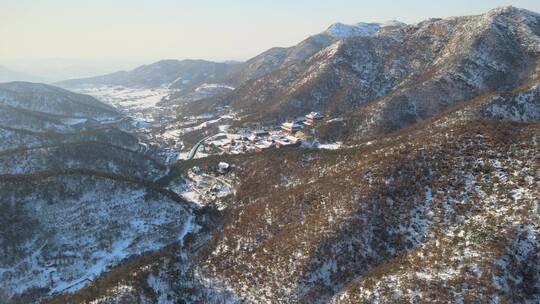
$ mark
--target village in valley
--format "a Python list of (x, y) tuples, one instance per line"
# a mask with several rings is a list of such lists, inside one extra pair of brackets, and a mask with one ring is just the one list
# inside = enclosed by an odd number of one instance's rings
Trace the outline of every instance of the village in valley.
[(234, 130), (229, 130), (207, 138), (194, 147), (190, 154), (194, 158), (199, 151), (201, 156), (211, 154), (229, 154), (233, 155), (256, 152), (261, 152), (266, 149), (273, 148), (298, 147), (302, 145), (307, 146), (311, 146), (316, 142), (314, 126), (325, 118), (320, 112), (312, 112), (304, 116), (299, 117), (291, 121), (285, 122), (278, 126), (271, 128), (257, 128), (251, 129), (245, 128), (241, 128)]

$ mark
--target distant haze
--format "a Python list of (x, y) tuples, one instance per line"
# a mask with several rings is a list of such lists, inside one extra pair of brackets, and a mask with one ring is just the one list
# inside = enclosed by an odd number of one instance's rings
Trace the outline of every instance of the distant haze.
[(120, 59), (115, 60), (83, 59), (61, 58), (44, 58), (44, 59), (22, 60), (24, 59), (15, 60), (12, 62), (7, 62), (3, 65), (8, 67), (12, 70), (19, 71), (23, 71), (32, 76), (31, 79), (22, 79), (32, 81), (35, 79), (40, 79), (44, 82), (53, 82), (68, 79), (93, 76), (98, 75), (105, 74), (122, 70), (129, 70), (149, 62), (143, 61), (132, 61)]
[(412, 24), (427, 18), (479, 14), (497, 6), (512, 5), (540, 12), (540, 0), (504, 1), (491, 0), (469, 1), (414, 1), (300, 0), (296, 1), (274, 0), (249, 1), (245, 0), (226, 1), (130, 0), (96, 0), (92, 1), (74, 0), (0, 0), (0, 7), (0, 65), (50, 81), (94, 75), (132, 68), (138, 65), (164, 59), (197, 58), (222, 61), (229, 60), (244, 60), (274, 46), (289, 46), (325, 29), (332, 23), (380, 22), (395, 19)]

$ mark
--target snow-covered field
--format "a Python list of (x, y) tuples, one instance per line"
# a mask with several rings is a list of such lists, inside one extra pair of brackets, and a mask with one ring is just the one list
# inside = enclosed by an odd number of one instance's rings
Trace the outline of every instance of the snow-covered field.
[(157, 105), (162, 99), (170, 94), (173, 90), (166, 88), (145, 89), (141, 88), (130, 88), (119, 86), (98, 86), (94, 87), (90, 87), (74, 90), (78, 93), (90, 95), (104, 102), (124, 110), (128, 112), (132, 116), (138, 118), (151, 119), (153, 110), (159, 108)]
[(115, 106), (145, 109), (155, 107), (158, 102), (162, 100), (162, 98), (170, 94), (171, 90), (162, 88), (156, 89), (146, 89), (130, 88), (119, 86), (98, 86), (75, 90), (79, 93), (91, 95), (103, 101)]

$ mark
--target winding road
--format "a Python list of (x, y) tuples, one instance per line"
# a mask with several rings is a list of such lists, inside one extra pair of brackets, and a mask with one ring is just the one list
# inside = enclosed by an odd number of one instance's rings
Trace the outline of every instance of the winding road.
[(197, 152), (200, 147), (206, 140), (214, 138), (214, 137), (226, 135), (225, 133), (219, 133), (214, 135), (208, 136), (202, 139), (194, 145), (194, 146), (190, 151), (188, 155), (187, 159), (190, 160), (194, 158)]
[(187, 158), (189, 160), (193, 159), (197, 152), (200, 146), (208, 139), (212, 137), (213, 136), (209, 136), (202, 139), (198, 142), (195, 145), (190, 151)]

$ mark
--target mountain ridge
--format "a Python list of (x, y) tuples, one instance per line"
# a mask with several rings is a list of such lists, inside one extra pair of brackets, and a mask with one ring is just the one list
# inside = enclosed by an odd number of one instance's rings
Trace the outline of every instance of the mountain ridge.
[[(453, 103), (467, 100), (490, 90), (510, 90), (533, 78), (538, 68), (538, 44), (539, 34), (538, 15), (511, 7), (493, 10), (482, 15), (426, 21), (381, 33), (373, 37), (354, 37), (337, 42), (302, 62), (298, 63), (251, 81), (227, 94), (199, 102), (199, 112), (212, 111), (213, 107), (231, 106), (234, 110), (253, 116), (253, 120), (273, 120), (277, 117), (293, 118), (297, 115), (315, 110), (331, 116), (376, 104), (378, 109), (373, 106), (374, 115), (384, 115), (383, 104), (388, 113), (399, 113), (399, 108), (414, 107), (406, 95), (419, 94), (425, 98), (432, 95), (434, 102), (428, 100), (415, 102), (426, 113), (420, 115), (432, 115)], [(417, 118), (410, 116), (392, 120), (415, 122)], [(381, 116), (382, 120), (392, 119)]]
[[(359, 30), (344, 28), (344, 39), (337, 39), (326, 33), (314, 34), (291, 48), (273, 48), (244, 63), (234, 63), (221, 70), (210, 63), (169, 61), (141, 67), (135, 80), (154, 85), (183, 84), (174, 94), (149, 108), (154, 120), (131, 121), (123, 113), (71, 92), (19, 84), (20, 91), (0, 94), (0, 191), (0, 235), (0, 251), (0, 297), (10, 304), (29, 303), (283, 303), (537, 303), (540, 296), (540, 14), (512, 7), (500, 7), (479, 15), (425, 20), (415, 24), (382, 27), (361, 25)], [(314, 110), (325, 116), (292, 136), (302, 140), (299, 147), (276, 147), (228, 154), (217, 148), (223, 141), (244, 142), (253, 130), (269, 131), (271, 140), (282, 122), (302, 117)], [(190, 156), (173, 161), (177, 154), (161, 151), (161, 141), (174, 152), (196, 151), (201, 158)], [(177, 74), (176, 64), (196, 72), (189, 78)], [(149, 74), (164, 72), (158, 78), (146, 79)], [(128, 102), (123, 110), (140, 105)], [(80, 114), (89, 121), (72, 120)]]

